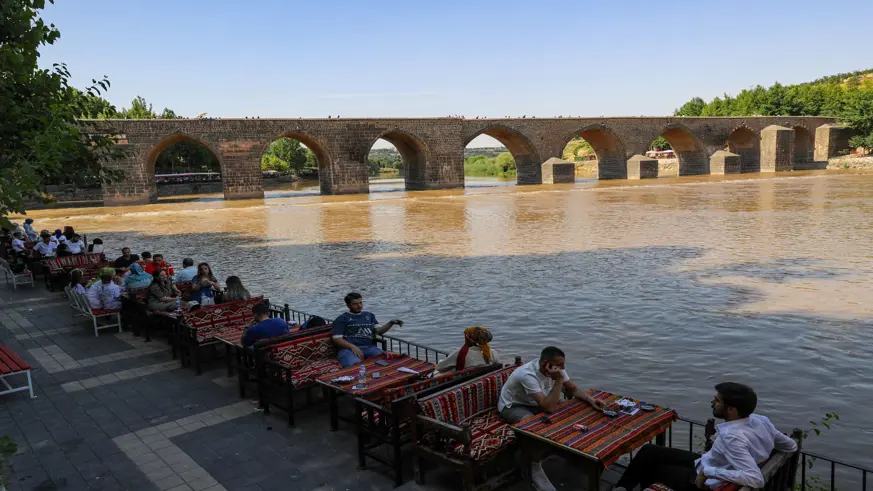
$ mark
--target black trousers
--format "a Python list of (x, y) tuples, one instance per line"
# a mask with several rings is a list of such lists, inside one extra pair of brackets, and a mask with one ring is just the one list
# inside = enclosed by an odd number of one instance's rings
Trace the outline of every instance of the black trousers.
[(632, 460), (624, 474), (618, 482), (617, 486), (623, 487), (629, 491), (639, 484), (642, 490), (655, 483), (660, 483), (670, 487), (675, 491), (693, 491), (698, 489), (694, 483), (697, 473), (694, 462), (700, 455), (692, 452), (650, 444), (646, 444)]

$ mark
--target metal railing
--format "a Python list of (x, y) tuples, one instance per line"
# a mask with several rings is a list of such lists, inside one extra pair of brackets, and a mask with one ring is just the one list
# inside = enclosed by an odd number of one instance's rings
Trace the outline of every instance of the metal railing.
[[(404, 354), (417, 359), (433, 363), (438, 365), (441, 355), (444, 360), (450, 354), (441, 350), (383, 334), (374, 336), (375, 340), (381, 344), (383, 351), (394, 352)], [(423, 353), (424, 358), (420, 357)]]
[(294, 322), (298, 324), (302, 324), (316, 315), (293, 309), (291, 309), (288, 303), (283, 304), (282, 306), (270, 303), (270, 318), (282, 318), (288, 322)]
[[(873, 475), (873, 469), (827, 457), (801, 449), (800, 481), (795, 484), (795, 488), (804, 491), (810, 489), (836, 491), (836, 476), (841, 473), (850, 479), (852, 475), (860, 477), (860, 488), (849, 488), (867, 491), (868, 474)], [(810, 460), (827, 462), (829, 473), (829, 480), (817, 483), (811, 488), (807, 482), (807, 478), (813, 476), (809, 474), (813, 467)], [(696, 427), (700, 427), (700, 434), (702, 438), (705, 424), (698, 421), (679, 416), (679, 420), (688, 424), (688, 450), (695, 451), (694, 439)], [(673, 447), (674, 428), (672, 425), (667, 434), (667, 445)]]

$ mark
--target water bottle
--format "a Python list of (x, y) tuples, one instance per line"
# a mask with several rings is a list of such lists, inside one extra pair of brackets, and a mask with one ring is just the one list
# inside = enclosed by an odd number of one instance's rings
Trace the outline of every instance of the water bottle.
[(359, 372), (358, 382), (357, 387), (362, 388), (366, 387), (366, 368), (364, 364), (361, 364)]
[(175, 303), (176, 307), (176, 310), (180, 310), (181, 306), (181, 297), (177, 295)]

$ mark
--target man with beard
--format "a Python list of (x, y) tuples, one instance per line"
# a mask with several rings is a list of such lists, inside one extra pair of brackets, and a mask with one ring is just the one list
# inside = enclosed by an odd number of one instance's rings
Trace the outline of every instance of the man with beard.
[(757, 403), (757, 396), (751, 388), (740, 383), (726, 382), (715, 386), (716, 393), (712, 405), (714, 417), (726, 420), (717, 426), (717, 432), (711, 450), (702, 455), (683, 450), (647, 444), (637, 453), (613, 491), (631, 491), (638, 483), (642, 490), (655, 483), (661, 483), (677, 491), (704, 489), (714, 489), (725, 482), (729, 482), (753, 488), (762, 488), (765, 483), (759, 465), (768, 459), (774, 448), (781, 452), (795, 452), (798, 446), (792, 439), (778, 431), (767, 418), (753, 413)]

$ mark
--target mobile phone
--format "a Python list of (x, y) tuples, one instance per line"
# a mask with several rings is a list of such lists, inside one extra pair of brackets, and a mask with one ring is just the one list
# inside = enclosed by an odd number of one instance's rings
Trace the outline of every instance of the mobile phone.
[(388, 366), (390, 364), (385, 360), (379, 359), (381, 360), (376, 360), (374, 363), (377, 365), (384, 367)]

